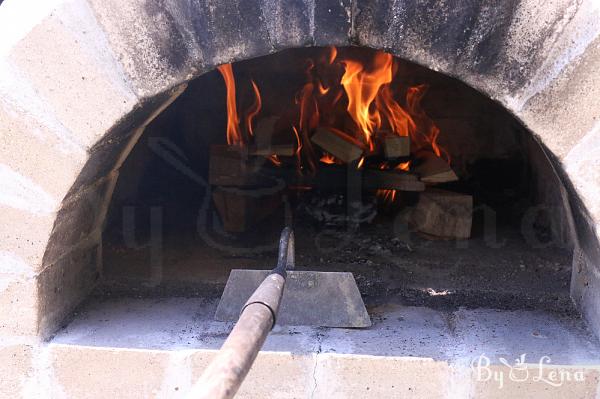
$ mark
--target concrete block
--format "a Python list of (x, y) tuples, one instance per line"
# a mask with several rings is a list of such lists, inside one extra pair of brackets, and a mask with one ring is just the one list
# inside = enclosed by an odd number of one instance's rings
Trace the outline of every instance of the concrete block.
[(86, 161), (87, 155), (84, 148), (74, 145), (47, 126), (14, 106), (0, 100), (0, 126), (2, 126), (2, 133), (0, 137), (0, 159), (13, 170), (32, 182), (51, 197), (58, 204), (68, 190)]
[(52, 344), (50, 348), (50, 371), (53, 378), (48, 397), (99, 398), (115, 397), (124, 398), (142, 398), (157, 397), (164, 379), (170, 356), (169, 352), (147, 350), (143, 351), (113, 348), (80, 347), (67, 345), (58, 345)]
[(310, 22), (312, 11), (306, 1), (302, 0), (278, 0), (262, 2), (262, 11), (272, 46), (277, 50), (293, 47), (302, 47), (310, 45), (313, 41)]
[(27, 268), (34, 272), (40, 271), (43, 265), (42, 261), (48, 240), (50, 236), (54, 222), (55, 213), (45, 214), (37, 214), (24, 210), (6, 206), (0, 204), (0, 212), (2, 215), (2, 223), (0, 223), (0, 252), (13, 259), (17, 259), (19, 263), (25, 264)]
[(351, 44), (352, 24), (353, 3), (349, 0), (343, 0), (339, 1), (331, 0), (317, 0), (313, 2), (308, 2), (314, 4), (314, 45), (319, 46), (347, 46)]
[[(240, 398), (254, 398), (259, 399), (271, 397), (282, 398), (304, 398), (310, 396), (314, 384), (312, 372), (315, 364), (314, 355), (304, 354), (296, 354), (288, 352), (275, 352), (261, 351), (236, 396)], [(192, 381), (196, 381), (215, 355), (217, 351), (197, 351), (191, 357)]]
[(342, 355), (327, 353), (320, 353), (317, 358), (317, 365), (314, 373), (316, 384), (313, 398), (381, 398), (386, 397), (445, 398), (447, 393), (451, 374), (451, 369), (446, 362), (423, 358), (385, 357), (358, 355)]
[(50, 237), (47, 242), (46, 250), (42, 261), (44, 266), (52, 264), (64, 254), (72, 251), (86, 242), (98, 241), (101, 233), (101, 228), (112, 193), (118, 175), (114, 174), (100, 180), (93, 185), (65, 199), (60, 210), (57, 214)]
[[(116, 80), (106, 71), (105, 66), (98, 63), (79, 42), (78, 37), (65, 26), (64, 22), (60, 20), (57, 14), (50, 15), (29, 32), (22, 40), (13, 47), (8, 59), (28, 80), (38, 93), (47, 103), (51, 112), (55, 113), (64, 126), (72, 132), (77, 142), (85, 148), (89, 147), (101, 138), (105, 131), (133, 107), (136, 100), (130, 89), (124, 86), (122, 81)], [(86, 20), (81, 20), (81, 29), (86, 30)], [(94, 34), (93, 30), (87, 28), (89, 34)], [(93, 24), (93, 20), (87, 22), (88, 26)]]
[[(585, 214), (589, 215), (595, 224), (600, 223), (600, 202), (598, 198), (600, 194), (600, 159), (598, 156), (600, 149), (600, 122), (596, 122), (594, 128), (583, 137), (579, 139), (577, 144), (569, 151), (563, 161), (564, 167), (573, 187), (586, 205), (586, 209), (580, 210)], [(598, 106), (596, 117), (600, 116), (600, 105)], [(574, 200), (572, 205), (578, 205)], [(598, 67), (600, 68), (600, 57)], [(597, 83), (600, 85), (600, 78)]]
[[(174, 1), (159, 4), (140, 1), (134, 1), (124, 4), (118, 1), (102, 1), (92, 0), (90, 4), (107, 35), (110, 45), (140, 96), (150, 96), (161, 92), (167, 87), (176, 85), (188, 77), (208, 69), (212, 69), (216, 65), (237, 59), (248, 58), (266, 54), (272, 50), (266, 25), (260, 8), (251, 2), (211, 2), (203, 1), (186, 4)], [(158, 25), (162, 26), (160, 30), (154, 29)]]
[(476, 399), (534, 398), (544, 399), (569, 398), (593, 399), (597, 398), (600, 376), (600, 367), (583, 367), (563, 366), (541, 367), (537, 364), (527, 364), (521, 369), (511, 369), (504, 365), (490, 365), (488, 370), (479, 374), (473, 372), (471, 390), (471, 398)]
[(129, 113), (107, 131), (103, 138), (89, 149), (89, 158), (74, 182), (69, 194), (74, 194), (101, 179), (120, 167), (144, 131), (145, 127), (164, 110), (188, 87), (184, 84), (143, 100), (139, 102), (133, 111)]
[(7, 398), (14, 398), (25, 397), (24, 392), (27, 381), (34, 374), (32, 359), (35, 353), (35, 349), (32, 345), (20, 344), (11, 344), (7, 345), (0, 345), (0, 397)]
[(542, 138), (543, 142), (559, 159), (563, 159), (589, 132), (596, 128), (600, 114), (600, 74), (596, 71), (600, 70), (600, 37), (587, 47), (587, 51), (569, 65), (543, 90), (532, 96), (524, 106), (519, 115), (529, 128)]
[(89, 294), (97, 283), (100, 276), (101, 252), (101, 247), (97, 241), (63, 255), (51, 265), (47, 266), (37, 278), (37, 290), (38, 300), (37, 309), (39, 321), (39, 334), (43, 337), (47, 337), (53, 334), (73, 311)]
[(38, 291), (37, 282), (35, 278), (26, 274), (20, 275), (13, 273), (0, 273), (0, 342), (5, 341), (9, 337), (29, 336), (34, 337), (38, 334)]

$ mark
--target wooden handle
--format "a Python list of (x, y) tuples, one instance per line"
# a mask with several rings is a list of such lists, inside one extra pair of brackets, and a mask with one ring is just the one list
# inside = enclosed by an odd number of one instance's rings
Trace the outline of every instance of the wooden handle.
[(251, 367), (267, 336), (274, 324), (286, 279), (281, 274), (274, 273), (267, 277), (247, 302), (243, 309), (239, 319), (215, 358), (206, 369), (200, 379), (192, 388), (188, 394), (187, 398), (217, 399), (232, 398), (236, 393)]

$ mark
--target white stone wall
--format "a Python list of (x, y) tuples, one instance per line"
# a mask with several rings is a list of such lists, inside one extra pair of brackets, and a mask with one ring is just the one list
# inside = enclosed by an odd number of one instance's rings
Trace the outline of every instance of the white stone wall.
[(596, 236), (599, 222), (600, 160), (600, 11), (596, 0), (543, 2), (524, 0), (509, 9), (508, 2), (460, 7), (447, 1), (428, 11), (411, 3), (319, 0), (258, 2), (103, 0), (4, 0), (0, 9), (0, 250), (0, 362), (9, 357), (28, 364), (40, 337), (53, 333), (64, 316), (76, 306), (95, 284), (101, 252), (100, 231), (120, 164), (147, 124), (185, 88), (181, 84), (221, 63), (263, 55), (293, 46), (354, 44), (385, 49), (398, 56), (459, 78), (502, 104), (522, 121), (550, 151), (565, 185), (574, 220), (580, 257), (575, 261), (572, 295), (595, 330), (600, 332), (600, 310), (598, 292), (600, 285), (600, 253)]

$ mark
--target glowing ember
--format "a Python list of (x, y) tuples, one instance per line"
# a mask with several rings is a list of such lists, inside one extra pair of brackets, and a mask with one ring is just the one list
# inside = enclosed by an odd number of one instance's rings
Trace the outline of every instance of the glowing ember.
[(357, 165), (357, 169), (359, 169), (363, 166), (365, 158), (364, 156), (362, 157), (361, 157)]
[(277, 155), (271, 155), (270, 157), (269, 155), (269, 159), (273, 164), (274, 166), (279, 167), (283, 164)]
[(326, 153), (320, 158), (320, 162), (327, 164), (335, 164), (336, 162), (335, 158), (331, 155)]
[(377, 190), (376, 194), (378, 198), (380, 198), (384, 203), (388, 205), (393, 203), (396, 198), (397, 194), (397, 190), (379, 189), (381, 190)]

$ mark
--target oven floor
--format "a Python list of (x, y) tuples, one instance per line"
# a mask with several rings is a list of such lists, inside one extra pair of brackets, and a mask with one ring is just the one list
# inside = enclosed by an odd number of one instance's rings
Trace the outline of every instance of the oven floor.
[[(331, 271), (347, 271), (353, 273), (365, 303), (370, 306), (392, 302), (413, 306), (425, 306), (443, 310), (455, 310), (461, 307), (512, 310), (547, 310), (566, 314), (575, 313), (569, 293), (572, 257), (570, 251), (555, 247), (534, 247), (525, 241), (518, 232), (510, 228), (499, 228), (493, 244), (479, 235), (467, 241), (430, 241), (413, 234), (409, 243), (396, 238), (391, 221), (383, 221), (371, 226), (365, 226), (349, 236), (321, 234), (308, 224), (296, 226), (296, 268), (300, 270)], [(249, 247), (277, 243), (280, 227), (252, 234), (239, 241), (219, 241), (224, 247), (216, 248), (192, 233), (180, 232), (176, 235), (166, 236), (162, 246), (162, 264), (154, 282), (152, 276), (153, 270), (149, 247), (128, 247), (117, 240), (108, 240), (104, 246), (104, 282), (96, 293), (113, 295), (172, 296), (220, 296), (231, 268), (271, 269), (274, 265), (277, 253), (273, 250), (241, 253), (241, 243)], [(331, 245), (339, 245), (339, 249), (331, 250)]]
[[(563, 316), (541, 311), (506, 311), (487, 309), (444, 311), (423, 307), (404, 306), (392, 304), (368, 309), (374, 325), (366, 329), (349, 329), (294, 326), (276, 326), (262, 350), (298, 353), (329, 352), (358, 355), (423, 357), (454, 362), (464, 361), (483, 353), (494, 359), (500, 356), (516, 358), (523, 352), (533, 360), (548, 355), (554, 363), (571, 365), (600, 364), (600, 344), (579, 318)], [(176, 350), (181, 349), (219, 349), (233, 324), (212, 319), (218, 301), (199, 298), (120, 298), (92, 300), (76, 314), (70, 323), (53, 338), (52, 343), (109, 347)]]
[[(245, 398), (379, 398), (383, 397), (446, 398), (532, 397), (541, 398), (571, 397), (595, 398), (600, 390), (600, 345), (580, 319), (541, 311), (507, 311), (484, 309), (445, 311), (422, 307), (387, 305), (369, 309), (374, 325), (367, 329), (341, 329), (275, 326), (236, 397)], [(212, 321), (217, 301), (198, 298), (121, 298), (115, 299), (91, 299), (47, 345), (48, 372), (58, 381), (49, 387), (68, 397), (87, 397), (91, 385), (98, 397), (184, 397), (223, 343), (233, 324)], [(551, 382), (535, 380), (541, 375), (548, 378), (565, 375), (565, 381)], [(510, 377), (510, 366), (527, 367), (516, 371), (516, 378)], [(578, 380), (573, 379), (574, 372), (581, 373)]]

